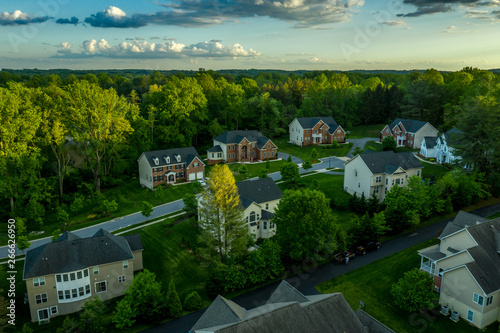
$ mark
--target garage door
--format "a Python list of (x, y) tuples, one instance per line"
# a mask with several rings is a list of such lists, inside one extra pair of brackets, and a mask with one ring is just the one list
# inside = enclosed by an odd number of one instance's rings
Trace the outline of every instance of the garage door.
[(203, 179), (203, 171), (199, 172), (197, 172), (197, 174), (196, 178), (199, 179)]
[(194, 181), (196, 178), (196, 174), (194, 173), (189, 173), (189, 181)]

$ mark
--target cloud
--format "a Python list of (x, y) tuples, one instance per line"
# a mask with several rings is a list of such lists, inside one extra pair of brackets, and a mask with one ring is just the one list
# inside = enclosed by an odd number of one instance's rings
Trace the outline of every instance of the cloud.
[(60, 18), (57, 20), (56, 21), (57, 24), (70, 24), (77, 25), (79, 23), (79, 19), (78, 18), (73, 16), (71, 19), (65, 18)]
[(26, 25), (32, 23), (42, 23), (52, 18), (48, 16), (33, 17), (25, 13), (24, 13), (19, 10), (16, 10), (11, 13), (5, 12), (0, 13), (0, 25), (5, 26)]
[(147, 24), (145, 15), (140, 14), (136, 14), (131, 17), (127, 17), (125, 12), (119, 8), (114, 6), (109, 6), (108, 8), (95, 14), (93, 14), (89, 17), (85, 18), (84, 22), (94, 27), (113, 28), (136, 28), (144, 26)]
[(399, 26), (407, 24), (402, 20), (387, 20), (389, 21), (382, 22), (382, 24), (392, 26)]
[(483, 2), (479, 0), (421, 0), (403, 0), (403, 3), (407, 5), (412, 5), (417, 7), (417, 11), (405, 14), (400, 14), (397, 16), (412, 17), (416, 17), (429, 14), (442, 13), (453, 11), (456, 5), (462, 5), (469, 6), (482, 5)]
[(183, 44), (172, 40), (158, 43), (141, 40), (125, 41), (113, 46), (104, 39), (98, 40), (93, 39), (84, 41), (80, 47), (81, 52), (72, 52), (70, 44), (66, 42), (60, 44), (58, 52), (54, 57), (59, 58), (84, 58), (99, 57), (118, 58), (141, 59), (164, 58), (194, 58), (201, 57), (224, 58), (255, 57), (260, 56), (261, 52), (254, 51), (253, 49), (245, 49), (241, 44), (237, 43), (230, 45), (224, 45), (216, 40), (188, 45)]

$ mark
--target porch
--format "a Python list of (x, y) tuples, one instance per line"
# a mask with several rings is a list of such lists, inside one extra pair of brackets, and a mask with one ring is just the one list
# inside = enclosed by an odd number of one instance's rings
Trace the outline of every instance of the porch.
[(436, 261), (447, 256), (444, 253), (440, 252), (440, 248), (439, 244), (426, 248), (417, 252), (421, 257), (421, 262), (420, 269), (427, 272), (432, 275), (436, 275)]

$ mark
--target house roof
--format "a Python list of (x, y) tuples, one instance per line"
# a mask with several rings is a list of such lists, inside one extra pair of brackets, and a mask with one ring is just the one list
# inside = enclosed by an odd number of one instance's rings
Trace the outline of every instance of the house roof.
[(477, 224), (489, 221), (489, 220), (480, 216), (476, 215), (464, 211), (460, 211), (456, 216), (452, 222), (449, 222), (439, 237), (441, 239), (449, 235), (467, 227), (477, 225)]
[[(269, 301), (264, 305), (248, 310), (238, 307), (236, 311), (229, 307), (228, 302), (235, 303), (230, 301), (223, 302), (223, 298), (219, 296), (207, 310), (190, 331), (226, 333), (257, 332), (269, 333), (279, 332), (296, 333), (309, 332), (356, 333), (365, 332), (363, 325), (340, 293), (306, 296), (299, 293), (294, 295), (291, 285), (284, 285), (283, 281), (277, 289), (282, 290), (278, 293), (283, 294), (284, 298), (280, 297), (276, 298), (277, 302)], [(287, 302), (289, 298), (293, 299), (296, 295), (303, 296), (302, 302), (292, 300)]]
[(261, 219), (264, 220), (271, 220), (274, 216), (274, 214), (273, 213), (266, 210), (262, 210), (262, 214)]
[(256, 130), (238, 130), (234, 131), (228, 131), (221, 134), (213, 140), (227, 144), (239, 144), (246, 137), (248, 141), (257, 143), (257, 147), (260, 149), (266, 144), (269, 139)]
[[(447, 132), (443, 134), (444, 137), (447, 143), (447, 145), (452, 146), (460, 143), (461, 135), (463, 132), (455, 128), (452, 128)], [(441, 137), (440, 138), (440, 142), (443, 143)]]
[(252, 202), (261, 203), (277, 200), (281, 198), (283, 194), (282, 192), (276, 184), (271, 178), (265, 178), (263, 179), (253, 180), (238, 182), (236, 183), (242, 204), (244, 208), (247, 208)]
[(302, 117), (300, 118), (296, 118), (299, 123), (303, 129), (312, 129), (319, 121), (323, 121), (325, 123), (329, 126), (329, 132), (332, 133), (337, 129), (339, 125), (338, 125), (332, 117)]
[(364, 311), (359, 308), (358, 308), (355, 313), (363, 325), (367, 333), (395, 333), (395, 332), (383, 324), (381, 323), (371, 316)]
[(64, 233), (56, 240), (52, 242), (30, 250), (26, 254), (24, 273), (24, 279), (53, 274), (60, 273), (70, 272), (94, 266), (120, 261), (134, 259), (132, 247), (137, 250), (143, 249), (139, 234), (127, 238), (113, 235), (107, 231), (101, 229), (92, 236), (87, 238), (81, 238), (68, 231)]
[(271, 295), (266, 304), (274, 303), (297, 302), (301, 303), (310, 301), (309, 299), (296, 289), (287, 282), (283, 280), (276, 289)]
[(500, 218), (489, 221), (489, 223), (483, 223), (467, 228), (467, 229), (477, 243), (478, 245), (468, 250), (474, 260), (466, 265), (469, 270), (483, 290), (487, 294), (489, 294), (500, 290), (500, 260), (498, 237), (498, 230), (500, 230)]
[(222, 152), (222, 147), (221, 149), (220, 145), (216, 145), (212, 147), (207, 150), (207, 152)]
[(390, 130), (392, 131), (394, 127), (400, 123), (401, 122), (406, 132), (415, 133), (428, 123), (428, 122), (421, 121), (417, 120), (405, 119), (398, 118), (392, 122), (389, 126)]
[(435, 147), (437, 145), (438, 137), (435, 137), (427, 136), (425, 137), (424, 138), (425, 146), (429, 149), (431, 149)]
[(411, 152), (407, 152), (395, 153), (392, 151), (383, 151), (385, 152), (380, 152), (365, 154), (365, 153), (358, 155), (364, 162), (368, 167), (373, 174), (385, 173), (390, 174), (394, 173), (398, 168), (403, 168), (401, 169), (407, 170), (415, 168), (424, 168), (420, 162)]
[[(201, 159), (198, 153), (194, 147), (188, 147), (184, 148), (177, 148), (144, 152), (143, 155), (145, 156), (151, 167), (159, 167), (177, 164), (182, 163), (186, 163), (187, 166), (192, 162), (195, 157)], [(175, 158), (180, 155), (180, 162)], [(171, 160), (167, 164), (167, 156)], [(158, 159), (158, 164), (154, 163), (156, 158)]]

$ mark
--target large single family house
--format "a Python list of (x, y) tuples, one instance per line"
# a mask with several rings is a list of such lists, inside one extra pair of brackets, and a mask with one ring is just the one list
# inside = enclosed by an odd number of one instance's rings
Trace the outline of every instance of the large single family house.
[(473, 325), (481, 329), (495, 322), (500, 320), (500, 218), (490, 220), (468, 213), (460, 211), (453, 222), (449, 222), (439, 237), (440, 243), (436, 245), (420, 250), (421, 262), (420, 269), (427, 272), (433, 276), (435, 283), (436, 290), (439, 294), (439, 303)]
[(259, 132), (254, 130), (237, 130), (235, 131), (228, 131), (221, 134), (213, 139), (213, 147), (207, 150), (207, 161), (208, 165), (225, 162), (227, 163), (236, 162), (253, 162), (277, 159), (278, 153), (278, 147), (268, 138), (263, 135)]
[(442, 164), (447, 163), (451, 163), (457, 160), (461, 159), (460, 156), (456, 156), (454, 146), (458, 141), (460, 135), (464, 132), (454, 128), (438, 137), (425, 137), (420, 150), (420, 154), (426, 158), (435, 158), (438, 163)]
[(421, 144), (426, 136), (436, 137), (439, 131), (428, 122), (406, 119), (399, 119), (399, 118), (384, 127), (381, 132), (381, 140), (383, 141), (386, 137), (391, 136), (395, 139), (398, 147), (408, 147), (414, 149), (420, 149)]
[(330, 144), (335, 140), (339, 143), (345, 143), (345, 130), (339, 125), (335, 121), (332, 117), (303, 117), (301, 118), (295, 118), (289, 125), (290, 142), (300, 146), (316, 145), (323, 144)]
[(66, 231), (55, 241), (29, 250), (26, 254), (23, 279), (26, 283), (32, 322), (46, 322), (56, 316), (62, 316), (79, 311), (86, 301), (93, 297), (97, 296), (104, 301), (123, 295), (134, 277), (134, 272), (143, 269), (142, 253), (143, 249), (140, 235), (116, 236), (100, 228), (92, 237), (82, 238), (70, 232)]
[(145, 187), (152, 189), (158, 185), (163, 184), (171, 184), (182, 181), (192, 181), (205, 179), (205, 165), (194, 147), (188, 147), (186, 148), (179, 148), (151, 151), (142, 153), (138, 160), (139, 168), (139, 174), (140, 184)]
[(409, 178), (415, 175), (421, 177), (423, 167), (419, 160), (410, 152), (395, 153), (392, 151), (386, 151), (382, 152), (366, 152), (356, 156), (345, 163), (344, 182), (344, 190), (351, 194), (355, 193), (359, 196), (363, 194), (367, 198), (374, 194), (382, 201), (387, 194), (393, 186), (406, 186)]

